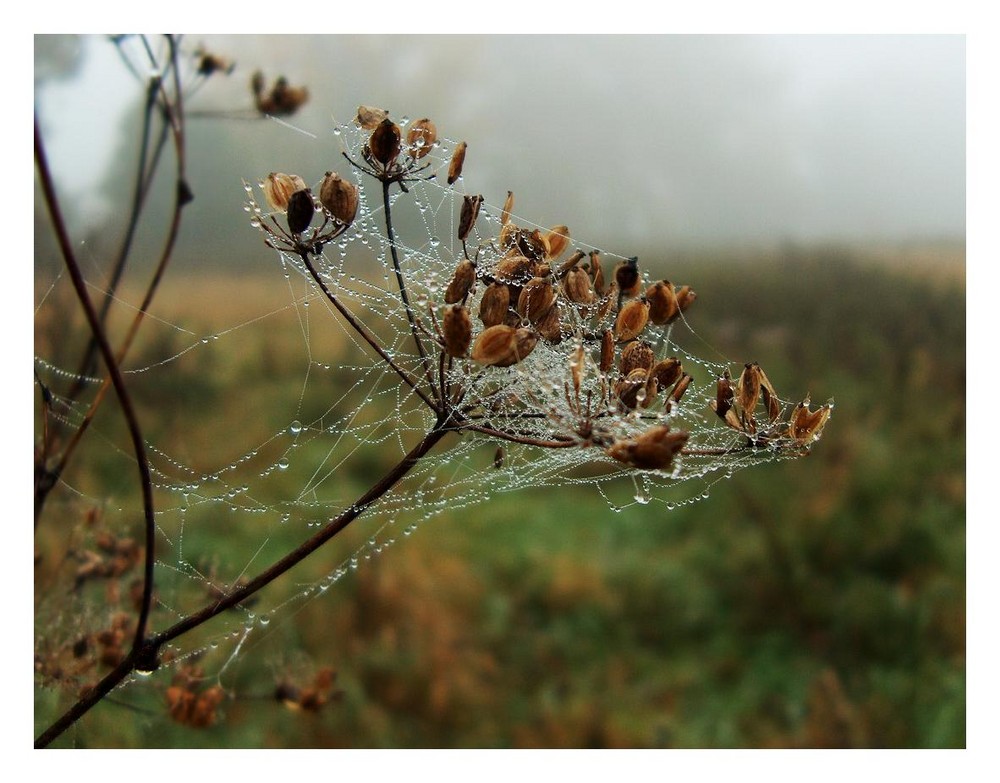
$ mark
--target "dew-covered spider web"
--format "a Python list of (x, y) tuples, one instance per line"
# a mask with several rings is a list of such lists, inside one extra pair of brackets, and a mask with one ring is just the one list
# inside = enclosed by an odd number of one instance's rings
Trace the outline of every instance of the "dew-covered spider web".
[[(772, 395), (773, 414), (760, 414), (756, 440), (717, 414), (720, 378), (730, 377), (735, 388), (744, 364), (722, 358), (697, 332), (697, 302), (665, 323), (640, 330), (655, 363), (676, 358), (679, 368), (665, 387), (627, 382), (621, 351), (632, 338), (619, 332), (618, 315), (657, 283), (640, 261), (634, 295), (612, 287), (616, 269), (630, 258), (600, 245), (601, 239), (569, 226), (569, 242), (560, 253), (538, 258), (530, 276), (549, 279), (560, 315), (548, 338), (537, 337), (539, 322), (509, 303), (503, 325), (531, 336), (531, 349), (520, 343), (513, 362), (486, 363), (467, 356), (444, 356), (446, 294), (463, 259), (474, 263), (474, 280), (462, 299), (472, 327), (467, 353), (476, 353), (484, 296), (512, 249), (500, 238), (505, 226), (515, 226), (529, 248), (550, 230), (517, 213), (504, 214), (505, 193), (487, 193), (464, 243), (459, 239), (465, 196), (477, 195), (474, 155), (452, 185), (447, 180), (457, 141), (439, 138), (428, 154), (406, 162), (405, 191), (393, 182), (389, 198), (396, 252), (410, 307), (401, 296), (387, 230), (382, 183), (361, 170), (370, 132), (349, 121), (332, 129), (315, 171), (299, 172), (316, 197), (329, 164), (358, 189), (357, 215), (345, 232), (309, 249), (306, 257), (324, 285), (318, 285), (301, 254), (273, 239), (287, 228), (286, 218), (269, 207), (257, 182), (268, 172), (247, 172), (246, 213), (233, 214), (233, 230), (256, 231), (279, 250), (261, 243), (255, 266), (267, 264), (285, 303), (207, 334), (167, 317), (143, 328), (170, 336), (123, 363), (126, 381), (153, 394), (141, 411), (153, 415), (157, 389), (171, 389), (180, 370), (197, 398), (197, 378), (221, 372), (227, 379), (224, 394), (192, 403), (217, 408), (219, 417), (234, 420), (245, 407), (248, 423), (221, 436), (212, 426), (188, 428), (184, 414), (145, 436), (156, 501), (156, 559), (152, 633), (169, 627), (260, 572), (347, 510), (436, 426), (441, 417), (419, 394), (460, 410), (467, 426), (445, 435), (393, 488), (370, 502), (342, 545), (333, 541), (283, 578), (284, 589), (263, 592), (163, 646), (161, 663), (170, 668), (215, 651), (211, 673), (222, 678), (233, 660), (275, 621), (288, 618), (377, 555), (415, 534), (432, 536), (434, 518), (481, 506), (528, 488), (549, 487), (589, 493), (607, 503), (609, 523), (635, 505), (657, 505), (667, 510), (707, 498), (714, 484), (746, 467), (803, 453), (805, 438), (790, 444), (785, 424), (802, 398)], [(84, 604), (86, 595), (105, 595), (116, 568), (129, 576), (111, 606), (130, 612), (128, 593), (140, 575), (134, 548), (142, 523), (134, 456), (118, 417), (109, 412), (93, 421), (81, 459), (93, 460), (101, 479), (68, 472), (47, 510), (81, 520), (65, 560), (77, 583), (74, 601), (43, 609), (63, 617), (61, 635), (40, 640), (44, 652), (75, 643), (86, 628), (107, 629), (115, 623), (113, 611)], [(53, 349), (35, 356), (36, 380), (51, 394), (47, 425), (70, 432), (79, 427), (104, 378), (99, 373), (79, 375), (74, 354)], [(304, 357), (297, 375), (268, 388), (266, 401), (251, 398), (258, 386), (230, 366), (248, 350), (247, 337), (281, 322)], [(639, 467), (631, 449), (652, 429), (687, 435), (669, 459)], [(565, 296), (563, 266), (576, 252), (593, 289), (592, 301), (574, 301)], [(58, 277), (37, 295), (36, 316), (45, 314), (63, 281)], [(384, 356), (341, 314), (327, 291), (369, 332)], [(265, 406), (277, 424), (260, 436), (256, 410)], [(594, 280), (595, 250), (606, 281), (599, 292)], [(308, 233), (330, 218), (318, 210)], [(608, 331), (614, 340), (611, 363), (605, 354)], [(74, 398), (65, 391), (76, 383), (85, 391)], [(523, 291), (528, 279), (507, 282)], [(207, 463), (205, 453), (229, 455)]]

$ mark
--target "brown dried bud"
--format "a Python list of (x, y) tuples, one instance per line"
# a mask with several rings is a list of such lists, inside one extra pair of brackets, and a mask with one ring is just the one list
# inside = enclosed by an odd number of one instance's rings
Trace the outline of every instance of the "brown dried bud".
[(379, 124), (388, 118), (388, 112), (383, 109), (360, 105), (354, 122), (363, 129), (371, 131), (377, 128)]
[(523, 230), (518, 232), (516, 236), (516, 244), (521, 253), (526, 256), (535, 260), (544, 259), (547, 255), (547, 248), (544, 237), (540, 230), (534, 229), (530, 234)]
[(372, 134), (368, 143), (368, 149), (372, 158), (384, 168), (388, 168), (395, 160), (399, 153), (401, 144), (401, 129), (387, 117), (381, 121)]
[(673, 402), (678, 404), (692, 381), (692, 376), (684, 373), (674, 387), (671, 396)]
[(289, 199), (286, 211), (286, 216), (290, 232), (298, 234), (306, 230), (312, 221), (315, 211), (315, 205), (311, 192), (307, 189), (294, 192)]
[(658, 361), (652, 368), (650, 372), (651, 376), (656, 379), (659, 389), (667, 389), (672, 387), (682, 375), (682, 365), (680, 360), (675, 357), (671, 357)]
[(646, 370), (640, 368), (632, 371), (627, 376), (620, 379), (615, 385), (613, 391), (618, 398), (622, 408), (633, 410), (641, 402), (645, 401), (645, 390), (648, 378)]
[(728, 369), (717, 380), (717, 386), (716, 399), (710, 403), (710, 407), (715, 411), (717, 415), (725, 421), (728, 413), (732, 407), (733, 400), (735, 395), (731, 383), (731, 378)]
[(569, 365), (573, 382), (573, 387), (576, 393), (579, 394), (586, 368), (586, 352), (582, 344), (576, 347), (570, 356)]
[(271, 209), (276, 211), (285, 212), (292, 194), (298, 191), (306, 189), (306, 184), (300, 176), (281, 173), (272, 172), (262, 181), (261, 186), (267, 202)]
[(676, 294), (678, 306), (681, 312), (685, 312), (695, 300), (697, 298), (697, 294), (687, 285), (678, 288)]
[(737, 383), (737, 399), (743, 416), (748, 419), (752, 418), (760, 393), (760, 372), (759, 365), (755, 362), (746, 364)]
[(634, 296), (639, 292), (641, 285), (641, 278), (639, 274), (637, 263), (638, 261), (637, 257), (632, 257), (618, 265), (615, 270), (615, 280), (622, 294), (629, 297)]
[(503, 323), (508, 311), (510, 300), (510, 290), (504, 283), (494, 282), (487, 287), (482, 297), (480, 304), (479, 317), (485, 326), (490, 327)]
[(471, 320), (467, 308), (457, 304), (445, 309), (443, 321), (443, 334), (446, 352), (449, 356), (460, 358), (466, 356), (471, 340), (472, 329)]
[(641, 470), (665, 470), (670, 468), (674, 457), (683, 448), (689, 437), (689, 433), (682, 431), (671, 431), (668, 425), (656, 425), (635, 438), (615, 441), (606, 451), (608, 455), (620, 462)]
[(813, 412), (809, 411), (810, 401), (808, 397), (798, 404), (792, 413), (789, 424), (788, 435), (803, 445), (807, 445), (820, 438), (823, 429), (832, 411), (832, 406), (824, 405)]
[(563, 289), (567, 299), (572, 302), (580, 304), (591, 304), (595, 301), (595, 296), (591, 286), (591, 281), (586, 271), (578, 266), (569, 270), (563, 282)]
[(517, 286), (524, 284), (532, 277), (534, 265), (533, 261), (522, 255), (512, 255), (504, 258), (499, 262), (494, 273), (495, 280)]
[(542, 238), (546, 250), (545, 257), (552, 259), (558, 258), (565, 250), (569, 243), (569, 230), (567, 226), (563, 225), (559, 225), (551, 228)]
[(562, 323), (559, 303), (555, 303), (536, 325), (536, 330), (540, 336), (550, 343), (557, 344), (561, 342), (563, 338)]
[(324, 208), (338, 221), (346, 226), (352, 223), (357, 213), (358, 205), (358, 190), (354, 184), (346, 181), (335, 173), (327, 172), (320, 188), (320, 201)]
[(523, 328), (518, 329), (502, 324), (487, 328), (478, 336), (472, 350), (472, 358), (481, 364), (489, 366), (506, 367), (521, 361), (531, 353), (537, 342), (537, 338), (533, 332)]
[(550, 310), (555, 300), (555, 290), (548, 278), (534, 277), (522, 288), (517, 305), (517, 311), (522, 317), (526, 318), (533, 324), (537, 324)]
[(590, 251), (590, 274), (593, 284), (594, 289), (598, 296), (604, 295), (605, 290), (605, 283), (602, 266), (600, 260), (600, 253), (596, 250)]
[(572, 269), (576, 268), (577, 264), (583, 259), (585, 255), (583, 251), (578, 250), (571, 255), (568, 259), (559, 266), (557, 276), (559, 279), (563, 279)]
[(676, 318), (680, 311), (673, 284), (668, 281), (664, 280), (655, 283), (647, 289), (645, 295), (650, 304), (650, 321), (657, 326), (669, 323)]
[(462, 301), (469, 293), (475, 281), (475, 266), (467, 259), (463, 259), (457, 266), (454, 275), (447, 288), (444, 297), (445, 304), (454, 304)]
[(613, 333), (610, 329), (606, 329), (602, 336), (601, 351), (599, 368), (601, 372), (606, 374), (611, 368), (614, 362), (614, 338)]
[(466, 195), (463, 199), (463, 204), (461, 210), (458, 237), (460, 241), (465, 242), (469, 235), (478, 217), (481, 205), (484, 200), (481, 195), (473, 196)]
[(636, 369), (641, 369), (645, 372), (649, 372), (653, 366), (654, 358), (654, 353), (650, 345), (643, 341), (634, 341), (627, 344), (623, 349), (619, 367), (621, 374), (626, 376)]
[(635, 338), (642, 332), (648, 322), (649, 304), (643, 300), (637, 299), (627, 302), (618, 315), (615, 326), (615, 337), (620, 342), (626, 342)]
[(501, 225), (505, 226), (508, 224), (513, 207), (514, 199), (514, 195), (512, 191), (508, 191), (507, 196), (502, 209), (501, 218)]
[(413, 122), (407, 134), (407, 152), (414, 160), (419, 160), (428, 154), (437, 140), (437, 133), (435, 124), (427, 117)]
[(780, 416), (781, 410), (781, 405), (773, 386), (762, 370), (758, 367), (760, 379), (762, 399), (767, 410), (769, 420), (773, 422)]
[(447, 181), (449, 185), (454, 184), (461, 176), (467, 148), (467, 143), (463, 141), (457, 145), (450, 161)]

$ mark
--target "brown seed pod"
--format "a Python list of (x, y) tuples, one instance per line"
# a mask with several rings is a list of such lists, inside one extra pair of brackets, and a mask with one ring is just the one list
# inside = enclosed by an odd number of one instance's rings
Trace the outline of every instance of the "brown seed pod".
[(748, 419), (752, 419), (760, 394), (760, 374), (759, 365), (755, 362), (746, 364), (737, 382), (736, 397), (744, 417)]
[(388, 112), (383, 109), (361, 105), (358, 109), (354, 122), (363, 129), (371, 131), (378, 127), (379, 124), (388, 117)]
[(480, 195), (472, 196), (466, 195), (463, 198), (463, 204), (461, 210), (458, 234), (458, 239), (464, 243), (467, 239), (478, 217), (481, 205), (485, 199)]
[(623, 349), (619, 367), (621, 374), (626, 376), (636, 369), (641, 369), (647, 372), (651, 370), (655, 357), (651, 346), (644, 341), (637, 341), (628, 342)]
[(641, 278), (638, 269), (638, 257), (632, 257), (621, 263), (616, 267), (614, 277), (619, 289), (624, 296), (630, 297), (638, 294), (641, 287)]
[(537, 324), (550, 310), (555, 300), (555, 290), (550, 281), (542, 277), (533, 277), (521, 290), (517, 305), (517, 311), (522, 317), (526, 318), (533, 324)]
[(371, 157), (384, 168), (388, 168), (395, 160), (399, 153), (401, 145), (401, 129), (387, 117), (381, 121), (372, 134), (367, 145)]
[(563, 279), (572, 269), (576, 268), (578, 263), (583, 259), (585, 255), (583, 251), (578, 250), (571, 255), (568, 259), (561, 264), (558, 269), (557, 276), (559, 279)]
[(545, 243), (544, 236), (540, 230), (536, 229), (529, 233), (521, 229), (515, 236), (515, 245), (522, 254), (536, 261), (546, 258), (547, 251)]
[(618, 296), (617, 283), (612, 283), (611, 287), (607, 293), (601, 299), (596, 313), (598, 321), (602, 321), (606, 316), (616, 308)]
[(638, 368), (616, 382), (613, 390), (620, 402), (620, 406), (625, 409), (632, 410), (641, 402), (645, 400), (645, 389), (649, 375), (644, 369)]
[(296, 234), (302, 233), (309, 227), (315, 213), (315, 205), (311, 192), (306, 189), (294, 192), (289, 199), (286, 211), (286, 216), (290, 232)]
[(656, 325), (663, 325), (669, 323), (676, 318), (680, 311), (673, 284), (666, 280), (662, 280), (655, 283), (646, 290), (645, 295), (650, 304), (650, 321)]
[(445, 303), (450, 304), (454, 304), (463, 301), (471, 290), (476, 278), (474, 265), (467, 259), (463, 259), (458, 264), (452, 279), (447, 287), (444, 298)]
[(437, 140), (437, 132), (435, 124), (429, 118), (422, 118), (411, 125), (407, 135), (407, 152), (414, 160), (419, 160), (428, 154)]
[(507, 196), (502, 209), (501, 218), (501, 225), (505, 226), (508, 224), (513, 207), (514, 199), (514, 195), (512, 191), (508, 191)]
[(261, 186), (266, 200), (271, 209), (276, 211), (285, 212), (290, 198), (294, 192), (306, 189), (306, 184), (300, 176), (281, 173), (272, 172), (262, 181)]
[(556, 302), (539, 321), (536, 325), (536, 330), (540, 336), (550, 343), (557, 344), (561, 342), (563, 338), (563, 334), (560, 307)]
[(563, 282), (563, 290), (566, 297), (569, 301), (579, 304), (591, 304), (595, 301), (595, 296), (591, 286), (591, 281), (586, 271), (578, 267), (569, 270)]
[(681, 451), (689, 437), (689, 433), (682, 431), (671, 431), (668, 425), (657, 425), (633, 439), (616, 440), (606, 451), (608, 455), (620, 462), (641, 470), (664, 470), (669, 469), (676, 454)]
[(684, 373), (677, 382), (672, 391), (671, 398), (675, 403), (679, 403), (691, 382), (693, 377), (685, 373)]
[(556, 259), (564, 252), (569, 243), (569, 230), (567, 226), (562, 225), (552, 227), (542, 238), (545, 248), (545, 257), (551, 259)]
[(615, 337), (620, 342), (626, 342), (635, 338), (642, 332), (648, 322), (649, 304), (643, 300), (637, 299), (625, 304), (619, 313), (615, 325)]
[(471, 319), (466, 307), (456, 304), (445, 309), (442, 329), (446, 353), (452, 357), (461, 358), (466, 356), (471, 340), (472, 328)]
[(659, 389), (667, 389), (672, 387), (678, 381), (682, 374), (682, 363), (677, 357), (670, 357), (659, 361), (652, 368), (650, 372), (651, 376), (655, 378)]
[(530, 259), (522, 255), (509, 255), (500, 260), (493, 275), (497, 281), (517, 286), (524, 284), (532, 277), (534, 262)]
[(717, 415), (725, 421), (728, 413), (732, 407), (735, 394), (732, 388), (730, 375), (728, 369), (717, 379), (717, 386), (716, 399), (710, 403), (710, 407), (715, 411)]
[(808, 397), (798, 404), (791, 414), (788, 431), (788, 435), (803, 445), (807, 445), (820, 438), (823, 428), (831, 413), (832, 409), (831, 405), (825, 405), (812, 412), (809, 410), (810, 402)]
[(355, 185), (346, 181), (334, 172), (327, 172), (325, 177), (320, 187), (320, 201), (323, 206), (337, 221), (346, 226), (352, 223), (357, 213), (358, 205), (358, 191)]
[(605, 282), (599, 251), (595, 250), (590, 252), (590, 274), (594, 289), (598, 296), (604, 295), (605, 289)]
[(507, 315), (510, 302), (510, 292), (508, 286), (499, 282), (495, 282), (486, 287), (480, 303), (479, 317), (485, 326), (490, 327), (503, 323)]
[(461, 177), (467, 148), (467, 143), (463, 141), (456, 146), (449, 164), (449, 168), (447, 181), (449, 185), (453, 184)]
[(760, 378), (762, 399), (767, 410), (769, 420), (773, 422), (780, 416), (781, 410), (781, 405), (773, 386), (762, 370), (758, 367)]
[(582, 344), (577, 346), (570, 355), (569, 361), (569, 365), (573, 382), (573, 387), (576, 393), (579, 394), (586, 369), (586, 352)]
[(477, 337), (472, 350), (472, 358), (479, 363), (487, 366), (506, 367), (521, 361), (531, 353), (537, 342), (537, 338), (533, 332), (523, 328), (517, 329), (503, 324), (487, 328)]
[(676, 294), (678, 306), (681, 312), (685, 312), (695, 300), (697, 298), (697, 294), (687, 285), (678, 288)]
[(606, 374), (612, 368), (614, 361), (614, 336), (612, 330), (606, 329), (602, 336), (601, 350), (599, 368), (602, 373)]

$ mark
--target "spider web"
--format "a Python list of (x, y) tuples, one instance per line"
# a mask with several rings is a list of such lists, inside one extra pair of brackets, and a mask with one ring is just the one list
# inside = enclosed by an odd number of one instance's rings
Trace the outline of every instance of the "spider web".
[[(286, 421), (261, 439), (244, 440), (240, 432), (230, 433), (232, 459), (207, 467), (199, 460), (201, 431), (182, 431), (146, 440), (156, 493), (156, 554), (153, 631), (182, 619), (286, 553), (289, 541), (302, 540), (342, 512), (435, 425), (435, 414), (342, 318), (294, 253), (260, 248), (288, 295), (281, 313), (296, 322), (307, 370), (287, 388), (280, 406)], [(359, 521), (365, 538), (348, 548), (326, 547), (284, 579), (294, 584), (276, 595), (268, 590), (163, 648), (168, 668), (221, 649), (212, 664), (219, 679), (253, 636), (262, 634), (275, 617), (288, 617), (386, 549), (406, 539), (443, 513), (453, 513), (526, 488), (570, 486), (601, 495), (613, 513), (652, 503), (668, 509), (707, 498), (713, 485), (745, 467), (788, 456), (778, 449), (738, 449), (745, 437), (722, 424), (710, 407), (729, 362), (698, 357), (710, 350), (683, 316), (650, 339), (657, 358), (678, 357), (692, 380), (681, 401), (623, 412), (602, 422), (610, 437), (627, 440), (658, 424), (690, 433), (688, 451), (663, 470), (634, 470), (591, 443), (555, 449), (504, 441), (476, 432), (449, 435), (390, 491), (373, 502)], [(540, 340), (530, 355), (510, 367), (482, 369), (469, 359), (457, 359), (440, 370), (448, 382), (464, 386), (464, 399), (489, 412), (489, 422), (516, 430), (524, 439), (545, 441), (577, 430), (591, 414), (592, 401), (606, 397), (599, 370), (600, 342), (586, 337), (613, 325), (614, 312), (602, 320), (567, 308), (570, 326), (559, 343)], [(380, 184), (345, 162), (339, 173), (359, 187), (359, 212), (352, 226), (314, 258), (320, 277), (347, 308), (377, 336), (391, 360), (414, 380), (426, 374), (396, 283)], [(433, 346), (445, 290), (465, 251), (457, 236), (466, 180), (445, 184), (456, 141), (443, 139), (424, 160), (430, 166), (402, 190), (394, 186), (390, 201), (401, 270), (425, 345)], [(119, 490), (97, 494), (87, 482), (63, 481), (58, 504), (101, 509), (103, 526), (135, 535), (141, 516), (133, 454), (110, 416), (96, 421), (89, 436), (104, 470), (120, 475)], [(189, 361), (219, 364), (242, 349), (242, 336), (269, 323), (269, 312), (210, 334), (196, 334), (182, 323), (161, 322), (173, 335), (171, 347), (144, 364), (125, 368), (127, 380), (157, 385)], [(481, 270), (492, 267), (502, 255), (495, 242), (501, 227), (502, 199), (487, 196), (466, 246)], [(37, 377), (55, 391), (74, 381), (96, 390), (103, 378), (77, 375), (60, 356), (35, 355)], [(107, 624), (107, 611), (85, 604), (85, 590), (70, 605), (38, 610), (66, 615), (64, 632), (70, 641), (85, 628)], [(50, 416), (71, 431), (83, 421), (87, 405), (54, 392)], [(333, 130), (333, 142), (356, 161), (368, 134), (350, 122)], [(260, 191), (248, 184), (246, 210), (255, 229), (275, 218), (259, 205)], [(609, 270), (627, 258), (572, 236), (570, 250), (598, 251)], [(480, 278), (466, 301), (471, 313), (477, 313), (486, 285)], [(330, 335), (346, 348), (331, 360), (320, 344)], [(371, 466), (354, 474), (369, 481), (342, 479), (356, 460)], [(510, 220), (527, 230), (547, 230), (514, 213)], [(220, 405), (243, 405), (238, 384)], [(35, 316), (50, 305), (51, 288), (41, 293)], [(326, 399), (317, 416), (303, 401)], [(644, 288), (655, 281), (640, 266)], [(574, 372), (581, 377), (579, 393), (572, 392)], [(314, 193), (323, 172), (312, 172)], [(40, 642), (51, 647), (64, 642), (54, 638)]]

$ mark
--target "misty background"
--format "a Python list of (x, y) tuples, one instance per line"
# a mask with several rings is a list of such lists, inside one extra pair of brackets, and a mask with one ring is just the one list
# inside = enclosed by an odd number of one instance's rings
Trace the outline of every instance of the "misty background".
[[(353, 117), (359, 103), (387, 107), (394, 117), (431, 117), (444, 137), (468, 141), (465, 188), (499, 204), (509, 188), (517, 194), (516, 213), (542, 225), (567, 223), (576, 238), (623, 254), (703, 248), (765, 248), (784, 243), (894, 244), (962, 241), (965, 233), (965, 40), (963, 36), (350, 36), (193, 36), (183, 39), (188, 54), (200, 45), (237, 63), (231, 76), (214, 75), (188, 103), (189, 180), (197, 200), (184, 212), (184, 238), (174, 262), (186, 268), (261, 254), (259, 236), (246, 226), (241, 178), (255, 181), (271, 170), (294, 172), (317, 181), (327, 169), (345, 170), (332, 127)], [(124, 68), (112, 44), (102, 37), (35, 36), (36, 107), (74, 232), (86, 234), (96, 254), (104, 236), (114, 242), (130, 194), (143, 86)], [(310, 90), (310, 101), (287, 122), (305, 133), (269, 119), (217, 119), (197, 115), (250, 109), (249, 76), (259, 67), (270, 82), (280, 74)], [(158, 202), (168, 210), (170, 184), (164, 176)]]

